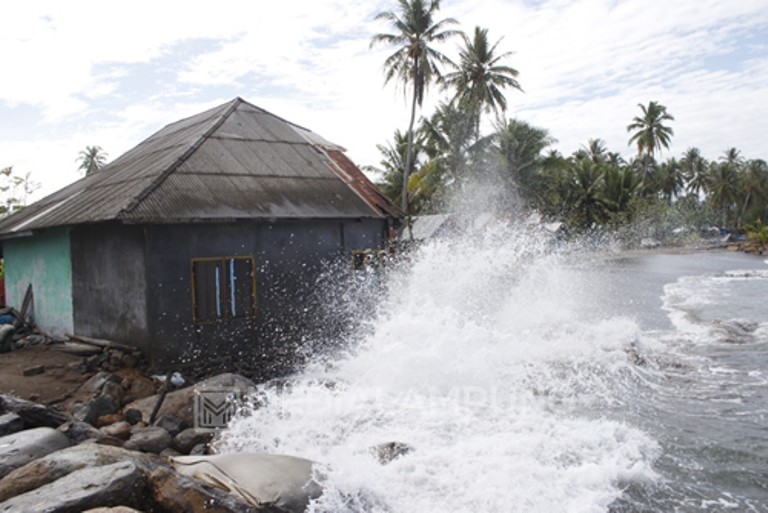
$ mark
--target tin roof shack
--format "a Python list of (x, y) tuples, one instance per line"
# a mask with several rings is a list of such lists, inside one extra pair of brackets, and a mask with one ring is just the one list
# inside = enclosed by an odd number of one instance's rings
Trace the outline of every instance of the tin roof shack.
[(390, 231), (399, 221), (399, 212), (343, 153), (343, 149), (306, 130), (238, 98), (226, 104), (169, 125), (104, 167), (0, 222), (9, 304), (20, 304), (30, 282), (34, 293), (34, 320), (40, 328), (54, 334), (73, 333), (135, 345), (145, 352), (157, 368), (236, 355), (264, 355), (273, 363), (281, 353), (291, 353), (285, 341), (297, 339), (311, 318), (311, 289), (324, 261), (351, 256), (353, 251), (386, 247)]

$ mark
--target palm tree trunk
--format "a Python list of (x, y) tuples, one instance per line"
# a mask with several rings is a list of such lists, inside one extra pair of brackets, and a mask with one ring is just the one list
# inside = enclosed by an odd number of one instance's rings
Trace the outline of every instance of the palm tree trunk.
[(737, 227), (741, 227), (746, 210), (751, 198), (752, 193), (751, 189), (747, 194), (746, 198), (742, 206), (739, 216), (737, 220)]
[(402, 206), (408, 228), (409, 234), (409, 239), (413, 239), (408, 197), (408, 185), (410, 170), (412, 165), (413, 147), (413, 142), (414, 138), (413, 129), (415, 118), (417, 99), (417, 89), (418, 85), (414, 78), (414, 87), (409, 127), (405, 167), (403, 171)]

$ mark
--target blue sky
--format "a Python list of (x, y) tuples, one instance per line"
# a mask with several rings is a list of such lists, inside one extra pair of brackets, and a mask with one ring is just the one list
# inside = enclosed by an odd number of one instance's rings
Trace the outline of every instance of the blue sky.
[[(12, 165), (15, 171), (43, 184), (37, 198), (79, 178), (77, 155), (86, 145), (100, 145), (112, 160), (166, 124), (239, 96), (345, 147), (358, 165), (376, 165), (380, 159), (376, 144), (388, 142), (396, 128), (407, 128), (409, 110), (401, 89), (383, 83), (382, 62), (393, 49), (368, 46), (372, 35), (390, 28), (374, 14), (396, 8), (396, 0), (374, 1), (323, 0), (280, 2), (221, 0), (215, 4), (190, 1), (110, 3), (76, 0), (69, 2), (34, 0), (6, 5), (0, 20), (0, 167)], [(568, 155), (592, 138), (603, 138), (610, 150), (631, 156), (626, 127), (639, 112), (638, 104), (654, 100), (664, 104), (675, 118), (672, 145), (661, 157), (678, 156), (689, 146), (698, 146), (707, 158), (716, 159), (729, 147), (738, 147), (746, 158), (768, 158), (768, 0), (586, 0), (576, 1), (556, 0), (442, 0), (440, 17), (455, 17), (467, 33), (477, 25), (488, 28), (492, 40), (503, 38), (498, 49), (514, 52), (507, 63), (519, 70), (523, 92), (508, 91), (509, 114), (551, 131), (561, 152)], [(441, 96), (433, 89), (423, 109), (427, 115)], [(440, 48), (451, 57), (457, 56), (457, 41)]]

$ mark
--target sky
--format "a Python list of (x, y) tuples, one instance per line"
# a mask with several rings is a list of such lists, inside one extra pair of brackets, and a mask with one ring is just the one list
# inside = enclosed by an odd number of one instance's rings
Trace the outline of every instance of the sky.
[[(28, 201), (33, 201), (82, 177), (77, 157), (86, 146), (99, 145), (111, 161), (166, 125), (239, 97), (341, 145), (359, 166), (377, 165), (382, 158), (375, 145), (388, 143), (396, 129), (407, 130), (410, 106), (401, 86), (384, 84), (383, 63), (395, 48), (369, 45), (373, 34), (392, 32), (386, 21), (374, 19), (381, 11), (398, 10), (396, 0), (300, 0), (273, 2), (258, 0), (97, 2), (84, 0), (5, 2), (0, 15), (0, 168), (8, 167), (42, 185)], [(638, 104), (659, 101), (674, 116), (672, 145), (660, 157), (680, 156), (688, 147), (699, 147), (706, 158), (717, 159), (728, 148), (737, 147), (745, 158), (768, 158), (768, 0), (442, 0), (437, 19), (455, 18), (459, 29), (471, 34), (475, 26), (484, 27), (501, 52), (512, 52), (505, 63), (517, 69), (523, 91), (507, 91), (508, 115), (548, 130), (557, 141), (554, 147), (567, 156), (594, 138), (602, 138), (609, 149), (630, 158), (636, 150), (628, 144), (627, 125), (641, 112)], [(432, 87), (421, 112), (428, 116), (445, 93)], [(459, 39), (436, 47), (451, 58), (458, 58)]]

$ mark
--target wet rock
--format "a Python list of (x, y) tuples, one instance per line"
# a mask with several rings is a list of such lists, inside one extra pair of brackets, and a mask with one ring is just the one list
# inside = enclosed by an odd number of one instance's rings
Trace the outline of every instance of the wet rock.
[(161, 462), (156, 456), (129, 451), (120, 448), (86, 443), (54, 452), (49, 454), (13, 471), (0, 481), (0, 502), (36, 489), (53, 482), (80, 469), (88, 467), (96, 467), (124, 461), (129, 461), (149, 472), (153, 467)]
[(24, 428), (24, 424), (22, 418), (14, 412), (10, 412), (5, 414), (0, 415), (0, 436), (8, 435), (20, 431)]
[(112, 413), (114, 414), (109, 414), (102, 416), (98, 418), (95, 425), (100, 428), (106, 426), (119, 422), (123, 420), (122, 414), (118, 413)]
[(109, 441), (110, 437), (94, 427), (90, 424), (74, 420), (63, 424), (56, 429), (65, 435), (72, 443), (77, 444), (81, 443), (87, 440), (93, 440), (100, 443), (105, 443), (111, 445), (119, 445), (119, 440)]
[[(256, 389), (255, 385), (251, 380), (236, 374), (227, 373), (212, 377), (197, 384), (189, 387), (167, 393), (158, 412), (158, 416), (171, 415), (181, 420), (183, 428), (194, 427), (194, 401), (198, 390), (213, 389), (233, 390), (239, 394), (247, 394)], [(148, 423), (153, 410), (159, 399), (159, 394), (129, 403), (126, 408), (136, 409), (142, 412), (143, 420)]]
[(100, 431), (105, 435), (117, 438), (121, 440), (126, 440), (130, 438), (131, 434), (131, 424), (125, 421), (120, 421), (113, 424), (102, 427)]
[(158, 454), (171, 446), (172, 437), (166, 430), (160, 427), (153, 426), (144, 428), (133, 428), (130, 438), (124, 443), (124, 448), (131, 450), (136, 451)]
[(159, 455), (161, 457), (166, 459), (172, 457), (184, 455), (175, 449), (171, 448), (167, 448), (162, 451)]
[(171, 436), (175, 436), (177, 434), (182, 431), (182, 421), (179, 419), (171, 415), (162, 415), (155, 421), (154, 426), (160, 427), (166, 430)]
[(172, 446), (183, 454), (190, 454), (194, 447), (201, 444), (204, 446), (209, 443), (212, 437), (212, 433), (206, 431), (202, 431), (194, 428), (188, 428), (177, 434), (173, 439)]
[(129, 409), (124, 410), (123, 415), (124, 420), (128, 422), (129, 424), (134, 425), (142, 421), (143, 415), (141, 411), (131, 408), (127, 408)]
[(57, 411), (39, 404), (8, 395), (0, 395), (0, 413), (13, 412), (20, 416), (27, 428), (44, 427), (57, 427), (71, 419), (67, 416)]
[(376, 457), (381, 464), (385, 465), (400, 457), (409, 453), (415, 449), (409, 445), (401, 442), (393, 441), (376, 445), (370, 448), (370, 450)]
[(101, 392), (105, 384), (110, 382), (119, 384), (121, 382), (120, 378), (112, 373), (104, 371), (100, 371), (93, 376), (80, 386), (76, 392), (75, 396), (85, 402), (89, 399), (98, 396)]
[(166, 467), (159, 467), (150, 474), (150, 483), (153, 493), (153, 499), (160, 507), (169, 512), (190, 513), (230, 513), (234, 512), (243, 513), (286, 513), (275, 509), (253, 507), (231, 494), (221, 489), (180, 474)]
[(34, 460), (53, 452), (70, 446), (71, 442), (65, 435), (49, 427), (40, 427), (11, 434), (0, 438), (0, 478)]
[(152, 380), (146, 377), (138, 376), (132, 379), (128, 379), (124, 380), (123, 385), (127, 391), (127, 395), (133, 398), (134, 401), (155, 395), (157, 391)]
[(119, 401), (109, 395), (103, 394), (88, 403), (74, 405), (72, 409), (72, 416), (77, 420), (91, 424), (96, 425), (98, 418), (106, 415), (115, 413), (119, 411), (120, 405)]
[(133, 461), (121, 461), (107, 465), (81, 468), (59, 479), (23, 494), (15, 496), (0, 504), (0, 510), (21, 512), (30, 511), (81, 511), (96, 507), (127, 505), (137, 507), (146, 502), (146, 483), (144, 475)]
[(204, 443), (199, 443), (192, 447), (192, 448), (189, 452), (190, 455), (206, 455), (209, 453), (208, 448), (208, 444)]

